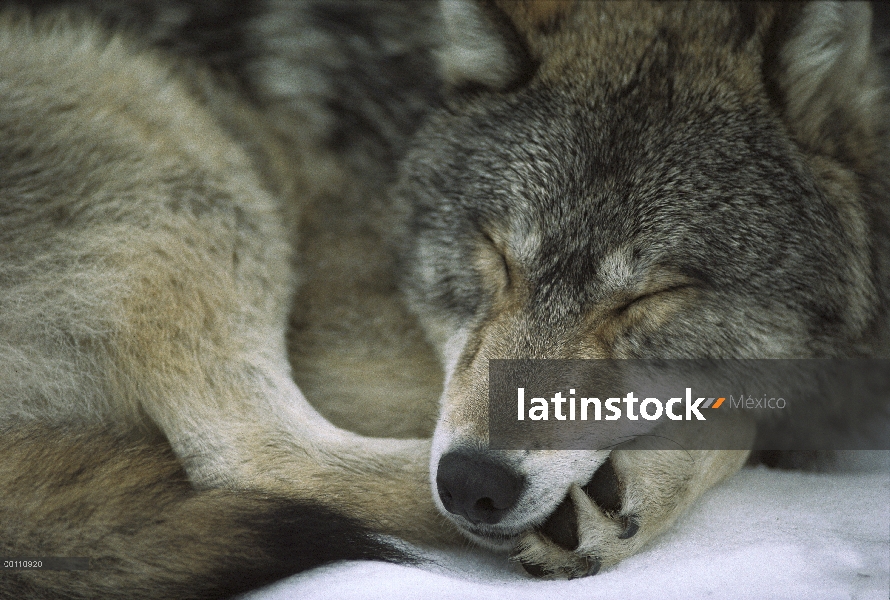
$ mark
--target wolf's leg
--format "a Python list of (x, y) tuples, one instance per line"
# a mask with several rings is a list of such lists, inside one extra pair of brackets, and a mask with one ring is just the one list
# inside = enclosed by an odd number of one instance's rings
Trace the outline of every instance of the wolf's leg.
[[(223, 218), (196, 225), (193, 219), (168, 214), (147, 232), (127, 223), (89, 227), (62, 240), (45, 240), (34, 254), (13, 252), (5, 270), (8, 285), (0, 296), (0, 303), (11, 305), (30, 299), (26, 310), (5, 313), (1, 349), (11, 360), (4, 365), (3, 400), (12, 412), (57, 421), (83, 419), (131, 425), (150, 423), (165, 435), (196, 485), (259, 489), (289, 496), (317, 498), (380, 526), (382, 530), (416, 540), (436, 537), (440, 521), (428, 490), (429, 441), (367, 439), (333, 427), (309, 405), (291, 378), (284, 342), (288, 288), (280, 272), (287, 252), (264, 254), (257, 246), (275, 249), (276, 237), (253, 234), (228, 238)], [(45, 381), (59, 381), (66, 356), (77, 378), (71, 391), (47, 389)], [(65, 283), (63, 298), (41, 293), (60, 281)], [(59, 270), (36, 273), (28, 267), (57, 265)], [(238, 257), (217, 250), (216, 246), (238, 247)], [(244, 225), (246, 231), (261, 230), (262, 220)], [(95, 315), (94, 299), (104, 310)]]
[[(647, 438), (640, 438), (623, 449), (615, 450), (586, 486), (572, 485), (567, 498), (540, 529), (526, 534), (519, 544), (515, 556), (530, 573), (541, 576), (576, 577), (593, 574), (636, 553), (650, 541), (665, 531), (707, 490), (740, 469), (749, 454), (749, 450), (663, 450), (645, 449)], [(727, 447), (745, 448), (753, 442), (754, 424), (739, 416), (728, 418), (717, 427), (710, 423), (707, 431), (690, 429), (667, 433), (673, 440), (689, 448), (706, 448), (709, 440), (732, 440)]]
[[(21, 307), (1, 314), (0, 351), (7, 360), (0, 367), (0, 395), (7, 413), (56, 422), (86, 421), (157, 427), (171, 443), (193, 482), (200, 485), (260, 489), (290, 496), (316, 498), (379, 525), (385, 531), (417, 540), (434, 537), (441, 521), (428, 491), (429, 441), (367, 439), (333, 427), (310, 407), (291, 378), (284, 347), (285, 310), (275, 305), (286, 304), (285, 286), (262, 286), (261, 272), (249, 274), (249, 253), (239, 257), (237, 268), (204, 246), (195, 247), (185, 240), (207, 236), (208, 232), (190, 225), (173, 234), (163, 230), (176, 224), (172, 218), (161, 227), (145, 233), (126, 224), (86, 229), (83, 240), (71, 235), (64, 240), (44, 240), (39, 251), (9, 254), (2, 273), (7, 284), (0, 294), (0, 306)], [(255, 242), (270, 246), (275, 241), (261, 237)]]
[[(194, 483), (200, 486), (250, 488), (298, 497), (317, 498), (376, 525), (382, 530), (418, 541), (437, 536), (440, 521), (428, 490), (429, 441), (367, 438), (336, 428), (320, 416), (309, 404), (291, 378), (284, 343), (287, 285), (274, 283), (275, 273), (267, 262), (250, 260), (260, 250), (244, 251), (235, 268), (231, 262), (193, 248), (187, 241), (208, 233), (189, 226), (173, 237), (156, 232), (141, 239), (131, 235), (127, 249), (126, 271), (111, 333), (92, 347), (96, 363), (106, 366), (96, 376), (105, 388), (104, 396), (133, 409), (129, 413), (111, 418), (136, 419), (143, 414), (164, 433)], [(270, 237), (252, 237), (241, 244), (272, 245)]]

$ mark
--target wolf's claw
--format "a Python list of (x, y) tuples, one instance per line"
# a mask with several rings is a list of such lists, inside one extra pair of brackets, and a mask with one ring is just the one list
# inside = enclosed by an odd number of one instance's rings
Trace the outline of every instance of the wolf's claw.
[(544, 578), (548, 576), (551, 572), (539, 565), (531, 563), (527, 563), (520, 560), (520, 564), (527, 573), (532, 576), (536, 578)]
[(539, 529), (539, 531), (557, 545), (566, 550), (573, 551), (578, 547), (580, 540), (578, 534), (578, 521), (573, 503), (569, 497), (566, 497)]
[(620, 539), (628, 539), (632, 537), (636, 534), (639, 529), (639, 525), (637, 521), (634, 516), (629, 516), (624, 519), (625, 523), (625, 528), (623, 532), (617, 537)]

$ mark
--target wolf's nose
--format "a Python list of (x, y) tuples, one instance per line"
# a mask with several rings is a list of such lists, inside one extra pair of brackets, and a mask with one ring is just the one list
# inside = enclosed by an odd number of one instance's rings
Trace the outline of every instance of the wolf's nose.
[(494, 524), (500, 521), (506, 513), (512, 509), (520, 495), (524, 484), (523, 477), (507, 466), (480, 452), (458, 450), (449, 452), (443, 456), (439, 463), (436, 479), (438, 492), (444, 507), (451, 513), (463, 516), (474, 524), (482, 523)]

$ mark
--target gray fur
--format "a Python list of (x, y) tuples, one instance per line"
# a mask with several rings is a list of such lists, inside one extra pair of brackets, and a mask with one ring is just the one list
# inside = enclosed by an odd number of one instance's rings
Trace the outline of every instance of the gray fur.
[[(382, 531), (420, 542), (455, 541), (454, 528), (484, 544), (510, 550), (540, 575), (575, 576), (618, 563), (668, 527), (705, 491), (743, 465), (747, 452), (630, 450), (493, 454), (527, 482), (517, 503), (499, 524), (476, 526), (445, 510), (435, 486), (439, 459), (452, 448), (485, 452), (488, 358), (890, 356), (887, 104), (885, 83), (869, 35), (871, 14), (865, 5), (818, 4), (551, 2), (447, 0), (444, 5), (363, 0), (220, 2), (181, 0), (94, 1), (71, 3), (50, 0), (4, 11), (0, 24), (0, 389), (7, 427), (32, 442), (43, 438), (52, 473), (69, 473), (76, 458), (51, 448), (58, 426), (86, 433), (95, 427), (142, 432), (129, 446), (157, 458), (158, 489), (189, 498), (190, 488), (169, 480), (179, 463), (194, 487), (247, 489), (291, 502), (318, 499)], [(96, 488), (116, 485), (88, 470), (78, 488), (83, 506), (102, 506)], [(28, 499), (34, 516), (24, 529), (52, 538), (58, 523), (40, 519), (46, 505)], [(698, 435), (731, 435), (751, 444), (753, 424), (742, 422)], [(45, 471), (6, 473), (21, 498)], [(124, 458), (118, 464), (120, 498), (133, 489)], [(73, 532), (64, 547), (88, 553), (89, 537)], [(186, 543), (169, 561), (196, 561), (199, 548)], [(140, 581), (139, 554), (128, 554), (136, 563), (119, 581)], [(11, 443), (0, 450), (19, 464), (26, 455)], [(232, 541), (213, 537), (214, 552), (227, 553)], [(574, 531), (572, 549), (552, 532)], [(595, 488), (605, 472), (613, 473), (607, 490)], [(126, 543), (106, 549), (127, 558)], [(210, 492), (224, 507), (238, 502)]]

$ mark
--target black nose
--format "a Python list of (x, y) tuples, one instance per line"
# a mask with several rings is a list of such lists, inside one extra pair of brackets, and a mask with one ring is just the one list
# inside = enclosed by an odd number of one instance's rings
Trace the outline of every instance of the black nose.
[(458, 450), (446, 453), (439, 462), (436, 480), (439, 495), (444, 506), (451, 513), (463, 516), (474, 524), (482, 523), (491, 524), (499, 522), (514, 506), (522, 491), (524, 483), (523, 477), (507, 466), (480, 452)]

